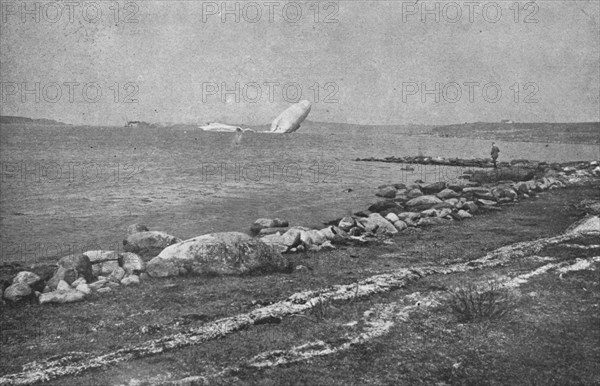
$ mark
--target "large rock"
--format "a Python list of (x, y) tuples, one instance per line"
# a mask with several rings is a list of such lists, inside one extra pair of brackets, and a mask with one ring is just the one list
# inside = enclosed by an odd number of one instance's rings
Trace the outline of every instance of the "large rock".
[(458, 211), (457, 214), (461, 219), (465, 219), (473, 217), (470, 213), (462, 209)]
[(302, 230), (296, 228), (292, 228), (288, 230), (288, 231), (281, 235), (276, 234), (263, 237), (260, 240), (266, 244), (273, 247), (280, 252), (285, 252), (301, 244), (301, 236)]
[(434, 182), (429, 184), (421, 185), (421, 190), (424, 194), (428, 195), (435, 194), (440, 192), (446, 188), (446, 183), (442, 181), (437, 181), (439, 182)]
[(120, 254), (119, 259), (119, 263), (126, 273), (130, 275), (133, 274), (137, 274), (145, 271), (145, 263), (142, 258), (138, 255), (130, 252), (125, 252)]
[(386, 215), (385, 218), (392, 223), (396, 223), (395, 222), (400, 220), (396, 213), (390, 213)]
[(68, 303), (80, 301), (84, 300), (86, 294), (82, 292), (75, 289), (66, 289), (68, 290), (52, 291), (54, 292), (43, 293), (40, 295), (39, 300), (40, 304), (51, 303)]
[(423, 196), (423, 192), (420, 189), (416, 188), (408, 191), (407, 196), (410, 199), (418, 197)]
[(121, 284), (125, 286), (134, 285), (136, 285), (140, 283), (140, 280), (138, 276), (136, 275), (131, 275), (126, 277), (121, 280)]
[[(491, 192), (495, 199), (506, 198), (513, 200), (517, 198), (518, 194), (511, 188), (503, 186), (497, 186), (499, 187), (494, 187)], [(485, 197), (481, 197), (479, 198), (483, 198)]]
[(197, 274), (218, 275), (238, 275), (256, 271), (284, 271), (289, 269), (289, 263), (278, 252), (260, 240), (254, 239), (246, 234), (238, 232), (222, 232), (203, 235), (195, 238), (183, 241), (165, 248), (159, 255), (148, 262), (146, 270), (150, 276), (157, 276), (155, 267), (168, 267), (158, 276), (172, 276), (176, 275), (171, 267), (176, 267), (178, 273), (180, 268), (184, 268), (189, 272)]
[(300, 232), (301, 242), (307, 247), (313, 245), (320, 245), (324, 243), (328, 239), (324, 235), (317, 230), (311, 229), (313, 230), (301, 230)]
[(382, 234), (391, 235), (398, 233), (396, 227), (383, 217), (377, 213), (373, 213), (366, 218), (359, 219), (359, 223), (364, 227), (366, 231), (371, 232), (378, 234)]
[(113, 260), (115, 261), (107, 261), (103, 263), (96, 265), (94, 265), (94, 267), (99, 266), (100, 268), (100, 274), (96, 276), (98, 276), (103, 275), (101, 276), (106, 276), (110, 275), (114, 271), (120, 268), (119, 261), (117, 260)]
[(565, 232), (566, 234), (575, 233), (579, 233), (583, 234), (588, 233), (600, 233), (600, 218), (597, 216), (587, 216), (581, 220), (571, 225)]
[(396, 189), (392, 186), (386, 186), (378, 189), (376, 196), (382, 197), (385, 198), (395, 198), (396, 194)]
[(424, 195), (426, 196), (420, 196), (412, 199), (407, 202), (406, 205), (410, 207), (417, 207), (421, 209), (426, 209), (431, 207), (442, 202), (443, 201), (434, 196), (428, 195)]
[(12, 302), (18, 302), (27, 298), (31, 296), (33, 292), (29, 285), (21, 282), (13, 284), (6, 288), (3, 295), (4, 299), (8, 300)]
[(338, 224), (338, 227), (344, 231), (348, 231), (353, 227), (355, 226), (355, 219), (349, 216), (342, 218)]
[(446, 188), (436, 194), (437, 197), (443, 200), (447, 199), (456, 198), (460, 196), (458, 193), (451, 189), (447, 188)]
[(125, 251), (135, 253), (143, 257), (154, 257), (167, 247), (180, 242), (181, 240), (164, 232), (156, 231), (146, 231), (130, 234), (123, 242)]
[(117, 267), (117, 268), (113, 270), (111, 274), (109, 275), (108, 280), (114, 282), (118, 283), (124, 278), (126, 273), (124, 269), (120, 267)]
[(147, 264), (146, 268), (146, 272), (149, 276), (157, 278), (162, 277), (179, 276), (179, 267), (175, 261), (162, 259), (155, 257)]
[(112, 251), (96, 250), (91, 251), (87, 251), (82, 254), (87, 256), (92, 264), (101, 263), (107, 261), (114, 261), (118, 260), (119, 256), (117, 252)]
[(44, 286), (44, 283), (41, 277), (34, 273), (27, 271), (20, 271), (13, 279), (13, 284), (21, 283), (26, 285), (35, 290), (42, 290)]
[(402, 231), (408, 227), (408, 226), (405, 221), (399, 220), (393, 223), (395, 228), (399, 231)]
[(61, 258), (58, 263), (58, 268), (52, 278), (48, 281), (47, 286), (54, 290), (62, 279), (69, 284), (73, 283), (78, 277), (83, 277), (87, 282), (91, 282), (93, 279), (92, 265), (89, 259), (86, 255), (73, 254)]

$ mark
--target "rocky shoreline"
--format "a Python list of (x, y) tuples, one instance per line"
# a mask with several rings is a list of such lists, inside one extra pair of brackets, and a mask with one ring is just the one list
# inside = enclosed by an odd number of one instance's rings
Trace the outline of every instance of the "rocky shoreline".
[[(323, 229), (312, 229), (300, 226), (289, 226), (288, 222), (280, 219), (257, 219), (250, 229), (251, 235), (238, 232), (213, 233), (186, 240), (158, 231), (151, 231), (142, 224), (130, 225), (124, 244), (124, 251), (88, 251), (63, 257), (57, 263), (28, 267), (5, 264), (0, 279), (0, 297), (11, 303), (34, 302), (41, 304), (80, 302), (93, 293), (103, 294), (122, 286), (137, 285), (150, 278), (186, 275), (240, 275), (252, 273), (287, 272), (301, 270), (302, 266), (292, 267), (285, 254), (302, 251), (317, 251), (342, 245), (376, 242), (403, 232), (417, 232), (426, 227), (442, 225), (455, 221), (463, 221), (475, 215), (491, 211), (501, 211), (504, 205), (510, 205), (544, 191), (590, 183), (600, 177), (600, 163), (596, 161), (555, 164), (515, 160), (491, 171), (467, 170), (456, 180), (427, 183), (419, 181), (409, 185), (398, 183), (379, 186), (375, 195), (381, 198), (365, 210), (330, 222)], [(426, 157), (388, 157), (382, 161), (371, 158), (365, 161), (394, 162), (487, 168), (489, 160), (467, 160)], [(600, 215), (600, 203), (590, 203), (590, 213)], [(600, 228), (598, 218), (586, 221), (593, 227)]]

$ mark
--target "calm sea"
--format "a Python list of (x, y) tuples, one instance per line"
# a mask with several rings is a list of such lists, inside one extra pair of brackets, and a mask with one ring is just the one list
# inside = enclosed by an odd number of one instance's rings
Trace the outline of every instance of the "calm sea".
[[(455, 178), (463, 171), (452, 168), (417, 167), (413, 172), (400, 170), (403, 165), (352, 161), (358, 157), (377, 157), (425, 154), (438, 156), (472, 158), (489, 156), (490, 141), (405, 135), (392, 129), (329, 128), (325, 125), (314, 125), (290, 135), (262, 133), (244, 133), (240, 139), (233, 133), (209, 133), (193, 130), (110, 128), (19, 126), (6, 124), (0, 131), (1, 184), (0, 189), (0, 238), (3, 260), (40, 260), (66, 254), (65, 244), (74, 249), (114, 249), (119, 247), (129, 224), (142, 223), (154, 230), (162, 230), (184, 239), (215, 231), (246, 231), (255, 219), (261, 217), (279, 217), (297, 225), (318, 226), (323, 222), (363, 209), (376, 199), (373, 191), (378, 185), (394, 182), (430, 181)], [(535, 143), (497, 142), (501, 150), (500, 160), (523, 158), (551, 161), (587, 160), (600, 158), (598, 146)]]

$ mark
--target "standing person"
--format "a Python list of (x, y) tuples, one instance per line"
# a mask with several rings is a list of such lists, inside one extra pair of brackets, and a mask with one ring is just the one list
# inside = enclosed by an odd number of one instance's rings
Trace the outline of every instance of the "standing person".
[(496, 161), (498, 157), (498, 155), (500, 151), (498, 147), (496, 146), (494, 142), (492, 144), (491, 155), (494, 166), (494, 168), (497, 168)]
[(243, 131), (242, 129), (238, 127), (235, 132), (235, 136), (232, 142), (232, 146), (239, 147), (241, 143), (243, 135)]

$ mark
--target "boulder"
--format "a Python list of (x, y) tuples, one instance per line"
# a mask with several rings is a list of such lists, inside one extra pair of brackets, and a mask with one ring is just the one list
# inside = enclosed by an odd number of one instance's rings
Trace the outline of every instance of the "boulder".
[(121, 284), (125, 286), (134, 285), (136, 285), (140, 283), (140, 278), (136, 275), (129, 275), (121, 280)]
[(590, 233), (594, 234), (596, 233), (600, 233), (600, 217), (596, 216), (586, 216), (581, 220), (571, 225), (565, 232), (565, 234), (573, 234), (578, 233), (583, 234)]
[(414, 189), (410, 189), (412, 190), (408, 191), (407, 196), (409, 199), (417, 198), (415, 197), (423, 196), (423, 192), (420, 189), (416, 188)]
[(518, 192), (522, 194), (528, 194), (529, 192), (529, 187), (527, 183), (522, 181), (515, 184), (514, 187), (517, 191)]
[(80, 277), (81, 278), (79, 278), (73, 282), (71, 284), (72, 287), (75, 288), (81, 284), (85, 284), (87, 283), (85, 279)]
[(457, 214), (461, 219), (465, 219), (473, 217), (470, 213), (464, 210), (459, 210), (457, 213)]
[(421, 212), (421, 217), (434, 217), (438, 216), (438, 211), (434, 209), (429, 209)]
[(460, 196), (458, 193), (451, 189), (447, 188), (446, 188), (436, 194), (437, 197), (444, 200), (454, 198), (456, 198)]
[(34, 273), (27, 271), (21, 271), (14, 277), (12, 283), (15, 284), (20, 283), (25, 284), (34, 290), (42, 290), (44, 287), (44, 283), (41, 277)]
[(307, 246), (312, 245), (320, 245), (324, 243), (327, 239), (324, 235), (317, 230), (313, 229), (309, 230), (305, 230), (307, 231), (301, 230), (300, 234), (302, 243), (307, 247)]
[(448, 182), (446, 186), (447, 186), (447, 188), (452, 190), (456, 192), (461, 192), (463, 188), (466, 185), (459, 183), (461, 182), (453, 181), (452, 182)]
[(420, 189), (425, 195), (429, 195), (438, 193), (445, 189), (446, 189), (446, 183), (443, 181), (437, 181), (439, 182), (435, 182), (428, 184), (421, 185)]
[(119, 264), (124, 270), (128, 275), (134, 274), (142, 273), (145, 269), (145, 263), (142, 258), (138, 255), (130, 252), (125, 252), (120, 254), (119, 259)]
[(142, 232), (138, 232), (130, 235), (123, 242), (125, 251), (135, 253), (143, 257), (153, 257), (159, 254), (165, 248), (182, 241), (181, 240), (164, 232), (156, 231), (146, 231)]
[(463, 209), (467, 209), (469, 212), (473, 214), (478, 212), (479, 208), (475, 202), (471, 201), (468, 201), (463, 204)]
[(91, 292), (91, 288), (85, 283), (81, 283), (75, 287), (76, 290), (83, 293), (85, 295), (89, 295)]
[(3, 298), (12, 302), (18, 302), (26, 299), (31, 296), (33, 292), (30, 286), (22, 282), (18, 282), (7, 287), (4, 291)]
[(460, 200), (455, 198), (450, 198), (452, 199), (447, 199), (443, 201), (453, 207), (457, 207), (458, 204), (459, 206)]
[(263, 237), (260, 240), (266, 244), (274, 248), (281, 253), (289, 250), (301, 244), (301, 230), (296, 228), (292, 228), (285, 233), (281, 235), (276, 234)]
[(140, 224), (135, 224), (129, 225), (127, 228), (127, 234), (131, 234), (141, 232), (145, 232), (150, 230), (144, 225)]
[(405, 221), (399, 220), (393, 223), (395, 228), (399, 231), (402, 231), (408, 227), (408, 226)]
[(371, 232), (378, 234), (392, 235), (398, 233), (398, 230), (387, 220), (383, 217), (377, 213), (372, 213), (369, 217), (359, 220), (359, 223), (363, 225), (366, 231)]
[(108, 279), (110, 281), (118, 283), (122, 280), (126, 273), (124, 269), (121, 267), (116, 267), (109, 276)]
[(96, 250), (91, 251), (87, 251), (82, 254), (87, 256), (92, 264), (96, 264), (101, 263), (107, 261), (114, 261), (118, 260), (119, 256), (117, 252), (112, 251)]
[[(79, 277), (83, 277), (88, 282), (93, 279), (92, 270), (92, 265), (88, 257), (82, 254), (75, 254), (63, 257), (58, 261), (59, 268), (62, 267), (68, 270), (73, 270), (76, 272), (77, 276), (74, 280)], [(70, 280), (69, 284), (72, 282)]]
[(477, 202), (478, 203), (485, 206), (494, 206), (498, 203), (495, 201), (483, 199), (478, 199)]
[(447, 218), (451, 216), (452, 210), (447, 208), (445, 208), (438, 211), (437, 216), (438, 217), (443, 218)]
[(47, 283), (47, 286), (52, 290), (56, 289), (59, 282), (62, 280), (70, 284), (80, 277), (83, 277), (87, 282), (91, 282), (93, 278), (92, 264), (87, 256), (75, 254), (67, 256), (61, 258), (58, 263), (58, 268), (52, 277)]
[(88, 286), (90, 289), (95, 291), (101, 288), (106, 284), (108, 283), (108, 280), (104, 279), (100, 280), (99, 280), (93, 283), (88, 284)]
[(499, 187), (494, 187), (491, 192), (494, 198), (497, 199), (504, 198), (508, 198), (512, 200), (517, 199), (518, 195), (512, 188), (501, 186), (497, 186)]
[(86, 295), (82, 292), (72, 288), (67, 290), (55, 291), (41, 294), (39, 299), (40, 304), (51, 303), (68, 303), (80, 301), (84, 300), (85, 296)]
[(195, 238), (183, 241), (165, 248), (159, 255), (148, 262), (146, 270), (150, 276), (157, 276), (155, 267), (168, 267), (168, 269), (159, 269), (160, 276), (173, 276), (179, 274), (179, 267), (184, 267), (189, 273), (211, 275), (237, 275), (249, 273), (255, 271), (285, 271), (289, 269), (287, 260), (283, 258), (281, 254), (265, 243), (240, 232), (224, 232), (203, 235)]
[(379, 188), (380, 189), (376, 192), (376, 196), (386, 198), (395, 198), (396, 194), (396, 189), (392, 186), (386, 186)]
[(431, 207), (442, 202), (440, 199), (434, 196), (428, 195), (424, 195), (426, 196), (422, 196), (414, 198), (410, 200), (406, 203), (407, 206), (412, 207), (419, 207), (422, 209), (426, 209)]
[(68, 283), (63, 280), (60, 280), (58, 284), (56, 290), (59, 291), (67, 291), (72, 289), (72, 288)]
[(385, 217), (386, 219), (392, 223), (396, 223), (395, 222), (400, 220), (396, 213), (388, 213)]
[(353, 227), (355, 226), (355, 222), (354, 218), (350, 217), (351, 216), (346, 216), (339, 221), (338, 227), (344, 231), (348, 231)]
[(100, 271), (100, 275), (105, 276), (109, 276), (114, 271), (119, 268), (120, 268), (118, 260), (113, 260), (115, 261), (107, 261), (99, 265), (101, 269)]

